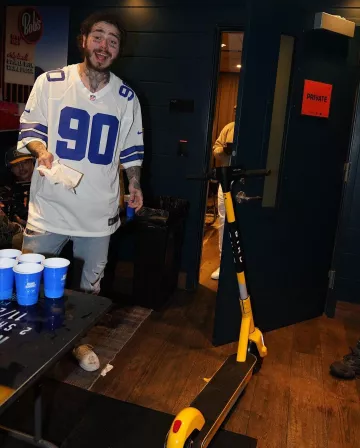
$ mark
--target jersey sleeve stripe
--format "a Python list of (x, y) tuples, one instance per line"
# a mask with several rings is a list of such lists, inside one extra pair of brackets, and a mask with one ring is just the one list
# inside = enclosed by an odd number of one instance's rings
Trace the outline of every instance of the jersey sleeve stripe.
[[(47, 140), (47, 134), (36, 130), (37, 129), (27, 129), (29, 130), (24, 130), (20, 131), (18, 140), (19, 139), (20, 140), (25, 137), (24, 136), (28, 135), (35, 136), (39, 138), (46, 138)], [(28, 133), (32, 133), (34, 135), (32, 135)]]
[(21, 131), (18, 138), (18, 141), (22, 141), (21, 140), (30, 138), (33, 139), (39, 139), (43, 141), (47, 144), (48, 140), (48, 139), (47, 135), (41, 133), (34, 130), (23, 130), (25, 131)]
[(39, 123), (20, 123), (20, 130), (30, 129), (33, 130), (37, 130), (46, 134), (48, 133), (48, 127)]
[(136, 152), (144, 152), (144, 147), (143, 145), (139, 145), (137, 146), (133, 146), (121, 151), (121, 157), (124, 157), (132, 154)]
[(135, 153), (135, 154), (124, 157), (120, 156), (120, 162), (123, 164), (130, 162), (135, 161), (143, 160), (144, 158), (144, 153), (138, 152), (140, 153)]

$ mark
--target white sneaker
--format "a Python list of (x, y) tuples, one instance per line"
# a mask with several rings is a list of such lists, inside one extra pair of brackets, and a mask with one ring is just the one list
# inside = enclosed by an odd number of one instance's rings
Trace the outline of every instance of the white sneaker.
[(100, 365), (99, 359), (92, 349), (94, 348), (89, 345), (80, 345), (74, 349), (72, 353), (78, 361), (81, 368), (89, 372), (95, 371), (99, 369)]
[(219, 278), (220, 271), (220, 267), (216, 269), (211, 275), (211, 279), (216, 280), (220, 279)]

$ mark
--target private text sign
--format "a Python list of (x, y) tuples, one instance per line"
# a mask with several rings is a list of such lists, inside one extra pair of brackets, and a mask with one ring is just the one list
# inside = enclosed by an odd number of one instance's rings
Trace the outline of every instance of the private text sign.
[(310, 80), (305, 80), (301, 114), (306, 115), (328, 118), (329, 116), (331, 100), (332, 89), (333, 85)]

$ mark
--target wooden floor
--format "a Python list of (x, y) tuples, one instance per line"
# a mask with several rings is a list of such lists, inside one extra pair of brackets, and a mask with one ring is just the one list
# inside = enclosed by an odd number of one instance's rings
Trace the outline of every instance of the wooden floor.
[[(230, 430), (258, 438), (258, 448), (360, 448), (360, 381), (339, 381), (329, 375), (329, 364), (349, 351), (349, 345), (354, 345), (360, 335), (360, 307), (342, 303), (338, 308), (335, 319), (321, 317), (268, 333), (264, 336), (269, 352), (262, 369), (251, 381), (245, 394), (233, 412), (226, 426)], [(215, 348), (211, 346), (211, 337), (216, 284), (209, 276), (218, 264), (217, 234), (215, 230), (209, 230), (205, 242), (201, 276), (201, 285), (196, 295), (178, 292), (171, 307), (162, 313), (153, 313), (113, 362), (114, 369), (104, 378), (99, 379), (93, 389), (108, 396), (173, 414), (189, 404), (204, 386), (204, 378), (210, 377), (224, 361), (227, 355), (234, 352), (234, 345)]]

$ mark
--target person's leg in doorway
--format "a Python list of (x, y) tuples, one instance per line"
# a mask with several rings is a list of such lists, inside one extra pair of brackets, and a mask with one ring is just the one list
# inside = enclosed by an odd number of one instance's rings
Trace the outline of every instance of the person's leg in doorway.
[[(224, 197), (221, 185), (219, 183), (218, 194), (218, 205), (219, 225), (218, 229), (219, 243), (219, 251), (220, 259), (219, 264), (221, 263), (222, 249), (224, 231), (225, 219), (225, 210)], [(217, 280), (219, 279), (220, 270), (220, 266), (212, 273), (211, 277), (212, 279)]]
[[(87, 293), (97, 295), (100, 291), (100, 284), (103, 277), (106, 266), (110, 239), (110, 235), (103, 237), (72, 237), (73, 245), (74, 263), (81, 267), (80, 290)], [(100, 365), (99, 359), (93, 350), (93, 347), (87, 344), (82, 344), (74, 349), (73, 353), (82, 368), (87, 371), (94, 371), (98, 369)]]

